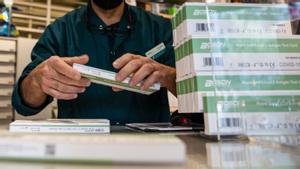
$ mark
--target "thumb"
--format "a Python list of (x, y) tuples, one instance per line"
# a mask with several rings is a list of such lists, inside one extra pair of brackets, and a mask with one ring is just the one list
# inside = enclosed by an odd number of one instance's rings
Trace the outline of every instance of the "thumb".
[(89, 56), (87, 55), (80, 55), (82, 56), (68, 57), (64, 58), (64, 60), (67, 64), (72, 65), (75, 63), (82, 64), (87, 64), (89, 60)]

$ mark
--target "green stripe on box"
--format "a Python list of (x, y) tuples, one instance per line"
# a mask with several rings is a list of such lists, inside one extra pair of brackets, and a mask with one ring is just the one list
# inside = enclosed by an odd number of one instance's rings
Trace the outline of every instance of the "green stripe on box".
[[(295, 165), (296, 166), (292, 166), (295, 164), (286, 165), (282, 164), (284, 165), (278, 165), (274, 166), (274, 165), (270, 168), (275, 169), (299, 169), (299, 166)], [(258, 163), (256, 164), (260, 166), (251, 166), (251, 169), (265, 169), (267, 168), (263, 165), (266, 165), (262, 162), (264, 161)], [(240, 166), (242, 167), (234, 167), (234, 169), (249, 169), (249, 167), (248, 166), (244, 167)], [(224, 167), (213, 167), (213, 169), (224, 169)], [(250, 152), (247, 148), (247, 153), (249, 152), (250, 154), (251, 150)], [(253, 151), (256, 152), (258, 151)]]
[(188, 88), (188, 89), (184, 87), (180, 88), (178, 95), (180, 95), (195, 92), (199, 92), (222, 91), (237, 91), (268, 90), (270, 91), (283, 90), (287, 91), (292, 90), (300, 90), (300, 75), (223, 75), (219, 75), (215, 76), (199, 76), (191, 78), (181, 81), (177, 82), (177, 85), (186, 86), (191, 86), (192, 83), (192, 87)]
[(176, 27), (175, 17), (172, 17), (171, 20), (172, 29), (174, 30)]
[(300, 39), (293, 39), (289, 38), (283, 39), (268, 39), (234, 38), (194, 38), (189, 40), (180, 46), (179, 49), (183, 46), (187, 45), (189, 50), (185, 50), (183, 55), (176, 56), (176, 61), (178, 61), (184, 57), (194, 53), (255, 53), (300, 53)]
[(82, 128), (93, 128), (104, 127), (108, 127), (109, 129), (110, 125), (109, 124), (105, 125), (54, 125), (56, 124), (50, 125), (25, 125), (19, 124), (21, 125), (13, 125), (13, 127), (24, 127), (22, 126), (31, 127), (35, 127), (46, 128), (44, 127), (51, 128), (70, 128), (70, 127), (75, 129)]
[[(136, 86), (129, 86), (129, 84), (116, 81), (103, 78), (93, 76), (82, 73), (81, 74), (82, 76), (87, 78), (93, 80), (100, 82), (108, 83), (114, 85), (122, 86), (128, 88), (137, 89), (135, 90), (140, 90), (140, 87)], [(154, 92), (157, 90), (150, 89), (148, 89), (144, 91), (148, 92)]]
[(206, 5), (200, 6), (193, 5), (191, 6), (184, 6), (181, 12), (183, 17), (179, 20), (179, 23), (177, 23), (177, 26), (185, 20), (188, 19), (217, 19), (240, 20), (244, 20), (267, 21), (283, 21), (290, 20), (290, 16), (288, 6), (284, 7), (277, 7), (273, 6), (267, 7), (259, 7), (243, 6), (245, 7), (237, 6), (204, 6)]
[(247, 113), (256, 112), (273, 112), (271, 113), (278, 112), (300, 112), (300, 96), (225, 96), (212, 96), (208, 97), (204, 96), (203, 99), (203, 109), (205, 113), (216, 113), (217, 111), (217, 104), (218, 102), (222, 106), (221, 112), (225, 113), (230, 112), (243, 112)]
[(83, 159), (77, 158), (64, 158), (58, 157), (44, 156), (40, 157), (34, 156), (25, 156), (27, 157), (21, 156), (0, 156), (0, 161), (3, 162), (15, 162), (13, 163), (20, 162), (36, 162), (36, 164), (40, 164), (47, 165), (55, 163), (55, 164), (68, 165), (72, 164), (73, 166), (75, 165), (79, 166), (88, 165), (93, 166), (98, 165), (96, 166), (103, 165), (110, 166), (114, 164), (112, 160), (106, 159), (87, 159), (81, 158)]

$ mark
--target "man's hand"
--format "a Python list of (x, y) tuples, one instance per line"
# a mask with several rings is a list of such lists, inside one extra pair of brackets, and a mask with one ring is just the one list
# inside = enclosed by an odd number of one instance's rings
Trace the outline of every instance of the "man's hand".
[(91, 84), (90, 80), (81, 77), (80, 73), (72, 68), (73, 63), (86, 64), (90, 58), (86, 55), (83, 55), (79, 57), (63, 57), (53, 56), (46, 60), (35, 68), (23, 81), (21, 85), (21, 94), (25, 103), (32, 107), (38, 107), (42, 105), (45, 101), (47, 94), (57, 99), (65, 100), (69, 100), (77, 98), (79, 93), (83, 93), (87, 87)]
[[(117, 74), (116, 79), (118, 81), (122, 81), (126, 78), (132, 75), (131, 81), (130, 81), (129, 85), (131, 86), (135, 86), (140, 83), (141, 83), (141, 90), (145, 90), (147, 89), (155, 83), (160, 82), (162, 87), (165, 87), (175, 95), (176, 95), (176, 87), (175, 83), (176, 77), (176, 70), (173, 68), (159, 63), (147, 57), (145, 57), (128, 53), (122, 56), (116, 60), (113, 64), (114, 68), (119, 69), (120, 69), (119, 73)], [(117, 91), (119, 89), (113, 88), (114, 91)]]

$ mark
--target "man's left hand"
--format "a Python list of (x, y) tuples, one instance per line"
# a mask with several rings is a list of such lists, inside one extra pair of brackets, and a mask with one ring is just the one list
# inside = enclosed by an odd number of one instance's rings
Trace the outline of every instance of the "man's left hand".
[[(161, 87), (165, 87), (175, 95), (176, 95), (176, 86), (175, 82), (176, 78), (176, 69), (159, 63), (147, 57), (145, 57), (128, 53), (129, 54), (125, 54), (119, 58), (115, 61), (113, 63), (114, 68), (119, 69), (120, 69), (116, 77), (117, 82), (118, 81), (122, 81), (127, 78), (127, 77), (132, 76), (132, 77), (129, 83), (130, 86), (135, 86), (140, 83), (141, 83), (141, 90), (145, 90), (147, 89), (155, 83), (158, 82), (161, 84)], [(114, 88), (115, 92), (116, 91), (118, 90)]]

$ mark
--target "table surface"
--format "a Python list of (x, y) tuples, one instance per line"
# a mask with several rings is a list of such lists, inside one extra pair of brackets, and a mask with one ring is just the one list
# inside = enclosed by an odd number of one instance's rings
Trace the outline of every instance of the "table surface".
[[(145, 165), (132, 165), (128, 164), (124, 165), (79, 165), (51, 163), (40, 163), (9, 161), (1, 161), (0, 164), (1, 169), (74, 169), (85, 168), (89, 169), (100, 168), (100, 169), (104, 168), (113, 169), (118, 168), (127, 169), (133, 169), (137, 168), (142, 169), (158, 169), (162, 168), (167, 169), (204, 169), (219, 168), (217, 169), (226, 168), (243, 168), (247, 169), (252, 168), (258, 169), (259, 168), (263, 169), (272, 168), (300, 168), (300, 152), (299, 148), (300, 136), (286, 136), (252, 137), (248, 139), (242, 139), (226, 140), (219, 142), (215, 140), (205, 138), (197, 132), (179, 132), (177, 133), (156, 133), (160, 135), (175, 135), (185, 143), (187, 147), (187, 158), (186, 163), (179, 165)], [(112, 134), (145, 134), (145, 133), (127, 128), (123, 126), (114, 126), (111, 128)], [(8, 128), (8, 123), (0, 121), (0, 131), (7, 130)], [(270, 140), (274, 140), (271, 143)]]

